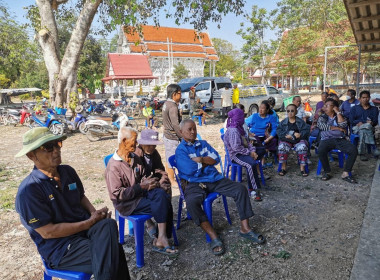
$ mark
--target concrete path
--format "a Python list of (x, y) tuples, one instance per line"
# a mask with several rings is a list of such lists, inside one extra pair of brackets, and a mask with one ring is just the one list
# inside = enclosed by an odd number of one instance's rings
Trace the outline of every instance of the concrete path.
[(378, 161), (373, 179), (370, 196), (364, 218), (358, 246), (354, 261), (353, 270), (352, 268), (350, 280), (380, 280), (380, 172), (378, 169), (380, 161)]

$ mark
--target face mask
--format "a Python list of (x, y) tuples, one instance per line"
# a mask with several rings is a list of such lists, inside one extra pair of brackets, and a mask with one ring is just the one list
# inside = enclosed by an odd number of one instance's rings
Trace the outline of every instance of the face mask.
[(346, 100), (350, 100), (352, 98), (350, 96), (346, 96)]

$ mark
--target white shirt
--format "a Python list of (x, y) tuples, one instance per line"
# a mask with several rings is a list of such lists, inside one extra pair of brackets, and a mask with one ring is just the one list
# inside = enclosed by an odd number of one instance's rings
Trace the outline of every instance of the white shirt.
[(232, 90), (230, 89), (222, 89), (221, 91), (222, 103), (222, 107), (228, 107), (232, 106)]

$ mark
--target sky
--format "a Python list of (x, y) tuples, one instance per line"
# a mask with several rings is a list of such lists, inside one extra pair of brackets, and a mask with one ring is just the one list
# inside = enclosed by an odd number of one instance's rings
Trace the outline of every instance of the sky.
[[(230, 14), (225, 16), (220, 24), (220, 29), (217, 28), (217, 23), (208, 23), (208, 32), (212, 38), (220, 38), (228, 41), (234, 45), (235, 49), (240, 50), (244, 42), (240, 36), (235, 33), (240, 29), (240, 23), (246, 21), (243, 17)], [(26, 14), (26, 10), (22, 8), (36, 3), (35, 0), (1, 0), (9, 9), (10, 14), (14, 16), (19, 23), (27, 23)], [(256, 5), (260, 8), (265, 8), (269, 11), (276, 8), (276, 0), (246, 0), (245, 12), (250, 13), (252, 5)], [(167, 19), (163, 16), (160, 20), (160, 25), (168, 27), (179, 27), (175, 24), (173, 19)], [(268, 31), (265, 35), (265, 42), (275, 38), (275, 31)], [(194, 28), (190, 25), (182, 24), (181, 28)], [(111, 38), (116, 31), (107, 37)], [(31, 29), (30, 33), (34, 33)], [(95, 19), (93, 24), (96, 24)]]

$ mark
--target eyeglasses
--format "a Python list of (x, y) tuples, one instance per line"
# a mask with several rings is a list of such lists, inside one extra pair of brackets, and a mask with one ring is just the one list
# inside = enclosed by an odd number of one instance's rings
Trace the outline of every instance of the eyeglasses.
[(58, 148), (59, 150), (62, 146), (62, 141), (58, 141), (54, 142), (50, 142), (46, 143), (43, 145), (39, 147), (41, 149), (45, 151), (50, 153), (53, 152), (54, 148)]
[(296, 111), (294, 110), (287, 110), (287, 113), (293, 112), (292, 113)]

